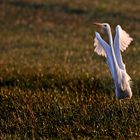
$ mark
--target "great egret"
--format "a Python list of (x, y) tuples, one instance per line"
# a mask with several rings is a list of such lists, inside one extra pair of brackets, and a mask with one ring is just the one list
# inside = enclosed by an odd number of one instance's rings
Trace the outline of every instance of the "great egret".
[(107, 33), (109, 38), (109, 44), (105, 41), (102, 38), (98, 32), (95, 32), (95, 36), (94, 45), (96, 47), (94, 51), (99, 55), (105, 56), (107, 61), (108, 66), (114, 81), (115, 87), (115, 92), (117, 99), (131, 98), (132, 97), (132, 93), (130, 85), (131, 79), (129, 75), (127, 74), (126, 70), (125, 65), (123, 62), (121, 54), (121, 50), (122, 52), (126, 49), (133, 39), (129, 36), (129, 34), (124, 31), (119, 24), (118, 26), (117, 24), (116, 30), (116, 34), (114, 40), (114, 44), (113, 42), (111, 30), (110, 25), (107, 23), (93, 23), (96, 25), (102, 28), (105, 34), (106, 33)]

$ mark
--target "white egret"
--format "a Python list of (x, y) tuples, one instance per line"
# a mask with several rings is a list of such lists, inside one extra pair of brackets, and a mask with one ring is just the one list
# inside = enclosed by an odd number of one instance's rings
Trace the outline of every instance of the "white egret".
[(129, 75), (127, 74), (126, 70), (125, 65), (122, 60), (121, 51), (127, 50), (126, 49), (133, 39), (129, 36), (129, 34), (124, 31), (119, 24), (118, 26), (117, 24), (116, 30), (116, 34), (114, 40), (114, 44), (113, 42), (111, 30), (110, 25), (107, 23), (93, 23), (96, 25), (102, 28), (105, 34), (106, 33), (107, 33), (109, 38), (109, 43), (103, 40), (99, 33), (95, 32), (95, 39), (94, 46), (96, 47), (94, 51), (99, 55), (105, 56), (107, 61), (108, 66), (114, 81), (115, 87), (115, 92), (117, 99), (131, 98), (132, 97), (132, 93), (130, 85), (131, 79)]

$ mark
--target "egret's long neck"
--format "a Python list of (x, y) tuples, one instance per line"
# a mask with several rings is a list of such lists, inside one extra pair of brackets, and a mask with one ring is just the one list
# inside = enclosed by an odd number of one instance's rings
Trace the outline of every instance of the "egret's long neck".
[(117, 74), (118, 74), (118, 70), (119, 68), (116, 58), (114, 51), (113, 39), (112, 38), (111, 28), (108, 28), (108, 32), (107, 30), (109, 38), (109, 43), (111, 47), (112, 57), (113, 64)]
[(113, 41), (112, 37), (111, 28), (110, 29), (109, 27), (107, 32), (109, 37), (109, 43), (112, 49), (113, 47)]

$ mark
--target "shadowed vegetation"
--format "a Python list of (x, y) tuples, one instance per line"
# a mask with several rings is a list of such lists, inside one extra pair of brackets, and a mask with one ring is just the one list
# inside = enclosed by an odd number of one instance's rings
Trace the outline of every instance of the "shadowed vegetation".
[[(0, 3), (0, 65), (0, 139), (80, 139), (139, 139), (140, 137), (140, 75), (140, 36), (139, 28), (140, 18), (140, 4), (139, 0), (128, 0), (127, 4), (121, 0), (113, 1), (102, 0), (102, 2), (89, 0), (73, 1), (67, 1), (63, 0), (59, 1), (51, 0), (2, 0)], [(123, 55), (127, 70), (132, 78), (133, 82), (132, 86), (133, 94), (132, 100), (123, 100), (120, 102), (115, 99), (114, 90), (114, 86), (104, 58), (98, 56), (94, 53), (93, 40), (95, 29), (92, 24), (94, 21), (107, 22), (111, 23), (112, 31), (114, 35), (115, 25), (119, 24), (134, 38), (133, 42)]]

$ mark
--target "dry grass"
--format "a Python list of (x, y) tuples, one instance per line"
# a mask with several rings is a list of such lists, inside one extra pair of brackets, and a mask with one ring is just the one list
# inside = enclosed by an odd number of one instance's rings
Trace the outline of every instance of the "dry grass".
[[(105, 1), (101, 2), (88, 0), (88, 1), (69, 1), (62, 0), (58, 2), (54, 0), (34, 0), (10, 1), (1, 1), (0, 8), (0, 49), (1, 53), (0, 58), (0, 84), (1, 88), (0, 97), (0, 138), (3, 139), (106, 139), (140, 139), (140, 124), (139, 120), (140, 114), (140, 98), (139, 94), (140, 90), (140, 63), (139, 59), (140, 47), (140, 38), (139, 25), (140, 17), (139, 15), (140, 9), (138, 0), (134, 1), (130, 0), (126, 3), (119, 0), (115, 1)], [(93, 39), (95, 29), (92, 24), (94, 21), (109, 22), (113, 28), (119, 23), (135, 39), (131, 45), (123, 55), (124, 60), (126, 64), (127, 70), (134, 82), (133, 88), (133, 97), (131, 101), (127, 100), (121, 102), (121, 107), (119, 101), (115, 100), (113, 83), (104, 59), (94, 54)]]

